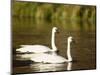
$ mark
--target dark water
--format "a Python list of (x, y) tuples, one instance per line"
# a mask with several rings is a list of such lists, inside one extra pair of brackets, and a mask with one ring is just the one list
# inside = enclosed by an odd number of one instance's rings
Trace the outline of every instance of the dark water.
[[(12, 21), (12, 35), (13, 41), (12, 39), (13, 49), (13, 73), (27, 73), (44, 72), (62, 71), (84, 70), (93, 69), (97, 68), (96, 67), (96, 36), (95, 27), (95, 23), (86, 21), (69, 21), (71, 20), (65, 21), (57, 21), (52, 22), (41, 20), (35, 20), (31, 18), (13, 18)], [(27, 58), (28, 59), (22, 59), (21, 57), (17, 57), (17, 55), (18, 55), (22, 56), (26, 54), (24, 54), (16, 53), (15, 49), (20, 47), (20, 45), (26, 44), (31, 45), (38, 44), (45, 45), (51, 48), (51, 30), (54, 26), (58, 27), (58, 28), (60, 32), (56, 34), (56, 45), (59, 51), (58, 54), (64, 57), (66, 57), (67, 42), (67, 38), (68, 36), (72, 36), (76, 42), (71, 44), (71, 53), (73, 58), (73, 62), (69, 63), (55, 64), (48, 64), (38, 63), (34, 63)], [(27, 55), (32, 55), (30, 54), (29, 54)]]

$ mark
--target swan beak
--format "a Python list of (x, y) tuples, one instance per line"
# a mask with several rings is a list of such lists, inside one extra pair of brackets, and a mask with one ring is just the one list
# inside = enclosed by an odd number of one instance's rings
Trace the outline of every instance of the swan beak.
[(57, 29), (57, 31), (55, 32), (59, 33), (61, 32)]
[(72, 42), (75, 43), (76, 43), (75, 39), (72, 39)]

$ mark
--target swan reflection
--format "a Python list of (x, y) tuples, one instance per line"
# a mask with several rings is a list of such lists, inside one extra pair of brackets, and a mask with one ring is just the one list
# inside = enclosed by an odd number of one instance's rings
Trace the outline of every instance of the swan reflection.
[(68, 62), (67, 69), (68, 71), (72, 70), (72, 62)]
[(44, 63), (31, 64), (30, 67), (34, 72), (42, 72), (55, 71), (68, 70), (68, 71), (72, 70), (72, 62), (67, 62), (69, 63), (57, 64), (42, 64)]
[[(54, 71), (67, 70), (69, 71), (72, 70), (72, 62), (60, 63), (51, 63), (53, 64), (48, 63), (44, 63), (40, 62), (42, 63), (36, 63), (30, 64), (30, 68), (35, 72), (36, 70), (36, 72), (49, 71)], [(31, 58), (35, 55), (33, 54), (21, 54), (23, 55), (19, 54), (15, 55), (18, 57), (15, 59), (20, 61), (21, 60), (30, 60), (30, 58)]]

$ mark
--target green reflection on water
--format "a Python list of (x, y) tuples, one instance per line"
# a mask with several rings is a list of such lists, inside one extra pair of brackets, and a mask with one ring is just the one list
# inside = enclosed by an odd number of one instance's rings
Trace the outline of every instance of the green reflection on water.
[[(14, 51), (21, 45), (25, 44), (32, 45), (36, 44), (45, 45), (51, 48), (51, 33), (52, 27), (57, 26), (60, 32), (59, 35), (57, 32), (56, 37), (56, 45), (59, 51), (59, 55), (66, 57), (67, 41), (67, 37), (69, 36), (73, 36), (73, 37), (77, 43), (71, 45), (71, 51), (73, 59), (77, 60), (77, 62), (73, 64), (72, 70), (83, 69), (92, 69), (96, 68), (96, 42), (96, 35), (95, 37), (96, 31), (96, 25), (95, 20), (96, 14), (95, 16), (96, 11), (96, 7), (94, 6), (89, 6), (73, 5), (69, 5), (51, 4), (40, 3), (24, 2), (14, 2), (12, 9), (12, 45)], [(31, 68), (27, 65), (25, 69), (25, 67), (24, 65), (21, 69), (19, 66), (18, 71), (16, 69), (18, 67), (14, 67), (16, 72), (22, 72), (20, 71), (27, 72), (31, 72), (29, 71), (36, 72), (29, 68)], [(64, 66), (59, 67), (61, 68), (55, 68), (58, 69), (64, 70)], [(21, 63), (14, 63), (22, 65)], [(14, 57), (14, 60), (16, 60), (16, 57)], [(26, 68), (27, 71), (25, 71)], [(43, 70), (45, 71), (44, 68)], [(16, 55), (15, 53), (14, 55)]]
[(58, 20), (51, 22), (53, 21), (47, 21), (40, 19), (42, 20), (36, 20), (33, 18), (16, 18), (18, 17), (14, 18), (13, 16), (12, 23), (12, 27), (13, 37), (13, 41), (14, 47), (15, 47), (21, 44), (39, 44), (37, 43), (42, 44), (50, 45), (51, 33), (51, 31), (52, 27), (57, 26), (60, 31), (62, 35), (60, 36), (64, 36), (65, 34), (69, 34), (65, 32), (71, 31), (75, 31), (73, 32), (77, 31), (79, 32), (84, 31), (82, 32), (87, 31), (95, 31), (95, 23), (88, 21), (74, 21), (70, 20), (64, 21), (66, 20), (62, 21), (56, 21)]

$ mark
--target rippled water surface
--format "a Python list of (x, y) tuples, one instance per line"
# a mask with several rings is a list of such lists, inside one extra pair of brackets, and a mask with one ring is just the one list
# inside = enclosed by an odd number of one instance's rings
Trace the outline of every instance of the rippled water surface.
[[(34, 19), (30, 18), (13, 18), (12, 25), (12, 32), (13, 38), (12, 42), (13, 46), (13, 65), (13, 73), (27, 73), (44, 72), (61, 71), (65, 71), (80, 70), (95, 69), (96, 67), (96, 39), (95, 24), (91, 22), (90, 22), (70, 21), (64, 22), (66, 21), (54, 23), (53, 22), (49, 22), (41, 20), (35, 21)], [(26, 44), (30, 45), (39, 44), (45, 45), (51, 48), (51, 30), (54, 26), (58, 27), (59, 31), (60, 32), (56, 34), (56, 45), (58, 49), (58, 54), (66, 58), (67, 42), (67, 38), (68, 36), (72, 36), (76, 42), (71, 44), (71, 53), (73, 58), (73, 62), (67, 63), (57, 64), (53, 64), (45, 63), (47, 64), (39, 63), (35, 63), (29, 60), (31, 59), (27, 58), (22, 58), (20, 57), (26, 54), (16, 53), (15, 49), (20, 48), (20, 45)], [(29, 56), (33, 54), (31, 53), (30, 55), (30, 53), (26, 55)]]

